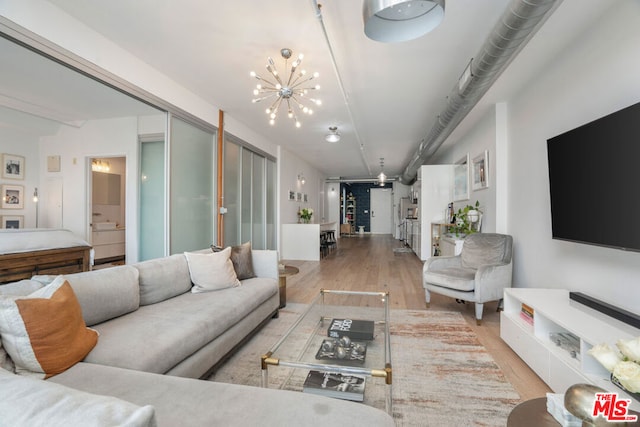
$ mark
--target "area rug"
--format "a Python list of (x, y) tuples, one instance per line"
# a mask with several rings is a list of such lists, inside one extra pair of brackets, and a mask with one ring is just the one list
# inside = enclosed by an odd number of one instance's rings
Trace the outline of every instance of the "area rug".
[[(481, 344), (460, 313), (422, 310), (391, 310), (391, 335), (393, 378), (393, 416), (397, 426), (505, 426), (508, 415), (520, 398), (487, 351)], [(272, 320), (212, 375), (209, 379), (214, 381), (259, 386), (261, 382), (260, 357), (286, 332), (306, 306), (290, 303), (280, 311), (280, 317)], [(300, 390), (306, 372), (280, 367), (269, 367), (269, 387)], [(365, 391), (365, 403), (384, 410), (384, 386), (370, 387), (369, 382)], [(300, 347), (304, 345), (302, 337)]]

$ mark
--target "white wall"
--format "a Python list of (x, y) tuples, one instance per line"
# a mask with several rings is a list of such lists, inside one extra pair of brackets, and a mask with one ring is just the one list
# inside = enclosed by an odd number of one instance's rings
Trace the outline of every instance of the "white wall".
[(127, 260), (136, 260), (138, 251), (137, 239), (138, 233), (137, 221), (138, 189), (137, 183), (138, 169), (138, 119), (136, 117), (88, 121), (80, 128), (62, 126), (58, 134), (54, 136), (42, 138), (40, 149), (41, 159), (53, 155), (61, 155), (61, 172), (47, 172), (45, 167), (41, 168), (41, 182), (51, 177), (62, 179), (64, 187), (62, 205), (62, 227), (70, 230), (91, 243), (91, 234), (89, 228), (91, 213), (91, 201), (87, 183), (91, 169), (89, 159), (93, 157), (126, 157), (126, 200), (127, 210), (126, 217)]
[[(279, 224), (289, 224), (298, 222), (298, 211), (303, 208), (312, 208), (314, 212), (312, 219), (313, 224), (331, 221), (330, 209), (334, 205), (330, 200), (331, 195), (326, 191), (325, 176), (306, 162), (286, 149), (278, 147), (278, 198)], [(308, 202), (287, 200), (289, 191), (297, 193), (306, 193), (308, 197)], [(301, 173), (305, 179), (304, 186), (298, 179)], [(281, 251), (281, 236), (278, 235), (278, 247)]]
[[(546, 144), (547, 139), (640, 101), (640, 57), (637, 50), (640, 45), (640, 3), (633, 0), (620, 0), (567, 48), (530, 81), (522, 82), (521, 92), (505, 101), (507, 107), (500, 105), (478, 123), (463, 139), (463, 144), (440, 156), (441, 162), (453, 160), (467, 150), (474, 154), (485, 148), (495, 151), (495, 140), (508, 139), (507, 147), (498, 146), (499, 153), (507, 152), (508, 167), (502, 167), (497, 172), (491, 167), (492, 188), (471, 194), (474, 201), (477, 196), (486, 207), (506, 206), (507, 232), (514, 236), (514, 287), (565, 288), (584, 292), (637, 313), (640, 302), (640, 254), (582, 244), (552, 240)], [(508, 188), (506, 193), (498, 192), (501, 198), (492, 201), (496, 172)], [(629, 193), (636, 194), (637, 183), (630, 183)], [(491, 166), (496, 163), (492, 155)]]
[[(497, 130), (496, 125), (498, 117), (496, 109), (492, 108), (486, 115), (479, 120), (475, 127), (457, 141), (455, 145), (439, 154), (432, 163), (437, 164), (455, 164), (469, 153), (470, 164), (476, 156), (481, 156), (486, 149), (489, 154), (489, 161), (488, 188), (473, 191), (471, 181), (471, 165), (469, 165), (469, 192), (470, 196), (469, 200), (454, 202), (454, 212), (468, 204), (473, 205), (479, 200), (483, 214), (482, 227), (482, 232), (496, 232), (496, 193), (502, 182), (499, 176), (505, 172), (496, 168), (497, 149), (496, 140)], [(442, 209), (446, 209), (446, 204)]]

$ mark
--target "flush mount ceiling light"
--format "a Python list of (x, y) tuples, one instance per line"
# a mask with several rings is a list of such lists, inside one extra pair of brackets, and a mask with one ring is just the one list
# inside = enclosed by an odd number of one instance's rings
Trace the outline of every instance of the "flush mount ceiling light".
[(384, 173), (383, 169), (384, 165), (384, 158), (380, 158), (380, 163), (381, 171), (377, 178), (378, 178), (378, 182), (380, 186), (384, 186), (387, 179), (387, 177)]
[(339, 141), (341, 137), (340, 133), (337, 132), (337, 127), (333, 126), (329, 128), (330, 133), (326, 134), (325, 139), (326, 141), (331, 143), (335, 143)]
[(288, 117), (294, 120), (295, 126), (299, 128), (301, 124), (297, 117), (295, 110), (299, 110), (306, 114), (312, 115), (314, 110), (303, 103), (322, 105), (320, 100), (307, 97), (308, 90), (320, 90), (320, 85), (309, 85), (310, 81), (319, 76), (317, 72), (307, 77), (305, 70), (298, 70), (303, 58), (301, 53), (292, 63), (289, 69), (288, 61), (293, 53), (291, 49), (283, 48), (280, 52), (285, 61), (284, 70), (286, 74), (281, 77), (272, 58), (268, 57), (266, 68), (269, 73), (269, 78), (263, 78), (252, 71), (250, 75), (260, 81), (252, 93), (257, 97), (251, 101), (255, 103), (272, 98), (276, 98), (266, 110), (269, 117), (269, 124), (274, 125), (281, 104), (286, 103)]
[(437, 27), (442, 21), (444, 16), (445, 0), (434, 0), (430, 1), (422, 0), (407, 1), (397, 0), (364, 0), (363, 7), (364, 32), (370, 39), (383, 42), (399, 42), (411, 40), (422, 36)]

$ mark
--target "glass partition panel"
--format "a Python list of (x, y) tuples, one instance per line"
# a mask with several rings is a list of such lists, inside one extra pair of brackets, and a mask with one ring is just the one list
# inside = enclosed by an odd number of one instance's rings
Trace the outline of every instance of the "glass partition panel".
[(241, 183), (241, 202), (241, 238), (242, 242), (251, 241), (252, 239), (252, 174), (252, 163), (253, 157), (250, 151), (243, 149), (242, 154)]
[(165, 141), (157, 141), (141, 142), (140, 193), (140, 233), (139, 260), (143, 261), (164, 256), (165, 247)]
[(239, 231), (240, 195), (240, 157), (241, 147), (231, 142), (225, 141), (224, 148), (224, 190), (224, 195), (223, 206), (227, 208), (227, 212), (224, 216), (224, 246), (230, 246), (241, 244)]
[(265, 208), (264, 204), (265, 192), (265, 158), (253, 153), (252, 158), (252, 218), (252, 247), (259, 249), (265, 249)]
[(214, 135), (175, 117), (171, 117), (170, 146), (170, 254), (206, 248), (214, 242), (214, 180), (213, 176), (214, 162)]
[(248, 146), (231, 135), (226, 135), (224, 149), (224, 169), (223, 173), (224, 189), (224, 196), (223, 205), (228, 209), (224, 217), (224, 246), (236, 245), (249, 241), (255, 249), (276, 249), (276, 162), (265, 154), (256, 152)]
[(266, 158), (266, 166), (267, 170), (266, 177), (266, 198), (265, 202), (266, 206), (266, 236), (265, 249), (276, 249), (276, 162)]

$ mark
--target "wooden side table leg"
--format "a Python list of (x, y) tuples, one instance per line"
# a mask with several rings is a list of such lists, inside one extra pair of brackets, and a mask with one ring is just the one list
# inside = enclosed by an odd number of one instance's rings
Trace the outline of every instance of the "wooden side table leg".
[(280, 303), (279, 308), (283, 308), (286, 307), (286, 276), (280, 276), (279, 279), (279, 291)]

